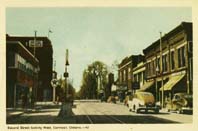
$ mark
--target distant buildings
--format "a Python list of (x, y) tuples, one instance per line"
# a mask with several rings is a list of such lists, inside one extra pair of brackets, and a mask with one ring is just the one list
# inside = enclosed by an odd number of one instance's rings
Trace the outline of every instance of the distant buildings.
[[(148, 91), (153, 93), (157, 101), (166, 101), (166, 99), (172, 98), (173, 94), (179, 92), (184, 92), (192, 94), (193, 90), (192, 84), (193, 78), (193, 67), (192, 36), (192, 23), (182, 22), (181, 24), (166, 34), (143, 50), (144, 58), (140, 55), (136, 56), (132, 55), (131, 57), (124, 58), (119, 65), (118, 76), (119, 83), (116, 85), (120, 88), (125, 88), (125, 92), (129, 92), (130, 90), (135, 91)], [(133, 90), (133, 83), (138, 87), (139, 85), (139, 89)]]
[(130, 92), (134, 91), (133, 82), (134, 82), (133, 79), (133, 73), (132, 75), (134, 67), (136, 67), (139, 62), (142, 61), (143, 61), (144, 57), (141, 55), (132, 55), (129, 57), (124, 58), (118, 66), (118, 76), (119, 80), (118, 80), (117, 84), (119, 88), (118, 89), (118, 94), (119, 92), (120, 96), (123, 96), (125, 92), (132, 91)]
[[(37, 60), (38, 58), (40, 71), (38, 73), (38, 87), (35, 96), (37, 101), (47, 101), (52, 100), (52, 88), (50, 83), (52, 79), (52, 75), (53, 57), (53, 51), (51, 41), (46, 37), (36, 37), (37, 45), (36, 43), (35, 53), (33, 47), (34, 37), (20, 36), (11, 36), (7, 35), (6, 37), (6, 41), (17, 41), (19, 42), (25, 47), (26, 51), (30, 52), (32, 54), (36, 53), (35, 54)], [(9, 60), (9, 58), (6, 59)]]

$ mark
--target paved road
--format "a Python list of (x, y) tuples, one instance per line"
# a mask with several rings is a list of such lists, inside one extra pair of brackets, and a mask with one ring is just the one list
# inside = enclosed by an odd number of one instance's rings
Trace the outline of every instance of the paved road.
[(78, 123), (124, 123), (122, 124), (127, 123), (127, 124), (132, 123), (136, 124), (143, 123), (192, 123), (192, 115), (186, 115), (182, 114), (170, 113), (160, 111), (160, 112), (161, 113), (157, 114), (150, 112), (146, 114), (144, 113), (137, 114), (133, 112), (129, 112), (128, 108), (125, 106), (117, 104), (101, 103), (76, 103), (77, 107), (76, 109), (73, 109), (74, 114), (76, 114)]
[(24, 113), (19, 116), (7, 119), (7, 123), (14, 124), (48, 124), (52, 123), (56, 124), (65, 123), (76, 124), (74, 123), (85, 124), (127, 124), (131, 123), (136, 124), (144, 124), (149, 123), (147, 124), (160, 123), (192, 123), (192, 115), (187, 115), (171, 113), (161, 112), (159, 114), (149, 113), (146, 114), (144, 113), (137, 114), (133, 112), (129, 112), (128, 108), (125, 106), (121, 104), (102, 103), (98, 102), (75, 102), (72, 110), (74, 114), (73, 116), (68, 118), (64, 118), (58, 117), (59, 112), (60, 110), (60, 106), (55, 106), (57, 105), (47, 107), (43, 107), (40, 109), (29, 111)]

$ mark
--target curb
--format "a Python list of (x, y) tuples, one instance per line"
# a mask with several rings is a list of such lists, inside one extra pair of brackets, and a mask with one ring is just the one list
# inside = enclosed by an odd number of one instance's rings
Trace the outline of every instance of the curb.
[(7, 119), (15, 118), (22, 115), (23, 114), (25, 113), (23, 112), (13, 115), (7, 115), (6, 119), (9, 120)]

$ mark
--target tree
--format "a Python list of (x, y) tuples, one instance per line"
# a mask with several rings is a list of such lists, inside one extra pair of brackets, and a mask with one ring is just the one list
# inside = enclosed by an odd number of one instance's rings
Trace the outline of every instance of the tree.
[(99, 97), (99, 94), (100, 90), (103, 90), (105, 94), (105, 89), (107, 82), (107, 76), (108, 70), (107, 72), (107, 67), (104, 63), (99, 61), (96, 61), (89, 65), (88, 64), (87, 70), (86, 68), (83, 72), (82, 80), (82, 84), (80, 88), (79, 94), (80, 98), (87, 99), (95, 99)]

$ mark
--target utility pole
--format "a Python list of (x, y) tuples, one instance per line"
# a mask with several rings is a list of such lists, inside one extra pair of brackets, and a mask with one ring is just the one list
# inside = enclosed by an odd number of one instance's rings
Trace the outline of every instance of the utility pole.
[[(33, 86), (35, 98), (34, 96), (35, 100), (37, 97), (37, 90), (35, 86), (35, 64), (33, 67)], [(36, 55), (35, 57), (36, 53), (36, 42), (37, 32), (35, 29), (34, 33), (35, 32), (34, 42), (33, 51), (34, 61), (36, 61)]]
[(69, 77), (69, 75), (67, 71), (67, 66), (69, 66), (69, 60), (68, 62), (69, 53), (68, 49), (66, 49), (66, 53), (65, 58), (66, 58), (65, 63), (65, 71), (64, 75), (65, 79), (65, 91), (66, 101), (68, 98), (68, 86), (67, 77)]
[(164, 107), (164, 89), (163, 76), (163, 67), (162, 63), (163, 65), (162, 58), (162, 50), (163, 52), (162, 45), (162, 32), (160, 32), (160, 69), (161, 77), (162, 83), (161, 81), (162, 91), (162, 107)]

